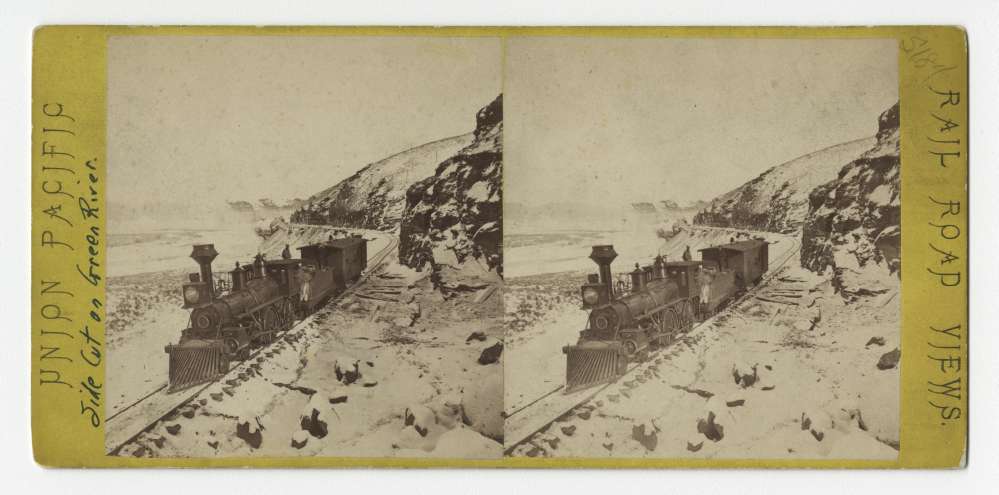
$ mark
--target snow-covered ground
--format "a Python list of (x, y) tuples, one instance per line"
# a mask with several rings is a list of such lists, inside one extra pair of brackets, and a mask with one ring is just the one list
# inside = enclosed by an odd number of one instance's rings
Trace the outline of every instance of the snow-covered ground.
[[(503, 423), (502, 419), (503, 357), (502, 299), (499, 290), (487, 297), (480, 291), (457, 292), (446, 298), (434, 290), (426, 272), (420, 273), (398, 265), (396, 252), (388, 254), (387, 264), (375, 272), (349, 297), (320, 310), (254, 358), (234, 369), (222, 382), (211, 385), (178, 410), (123, 446), (118, 455), (152, 457), (283, 456), (296, 455), (496, 458), (502, 454)], [(136, 398), (150, 385), (166, 379), (165, 353), (145, 326), (110, 351), (117, 358), (109, 387), (120, 405), (129, 403), (119, 394)], [(326, 237), (318, 227), (293, 226), (291, 233), (297, 243)], [(163, 364), (137, 362), (129, 357), (155, 344)], [(390, 238), (387, 234), (367, 232), (374, 240), (369, 246), (369, 256), (375, 256)], [(276, 238), (263, 243), (261, 250), (283, 247), (284, 239)], [(174, 340), (180, 326), (165, 332)], [(160, 372), (159, 379), (142, 376)], [(144, 319), (153, 311), (140, 312)]]
[[(777, 278), (753, 297), (700, 328), (636, 370), (519, 447), (512, 455), (575, 457), (717, 457), (740, 458), (792, 457), (807, 458), (895, 458), (898, 439), (898, 368), (878, 369), (879, 358), (899, 346), (898, 301), (887, 294), (847, 306), (826, 279), (798, 267), (796, 237), (769, 234), (771, 265), (789, 259)], [(579, 308), (578, 287), (594, 266), (586, 257), (593, 239), (577, 235), (570, 243), (563, 237), (536, 251), (537, 256), (559, 257), (571, 253), (583, 260), (570, 271), (510, 278), (506, 298), (509, 354), (507, 359), (505, 411), (512, 414), (564, 382), (565, 360), (560, 347), (575, 342), (587, 313)], [(674, 260), (688, 243), (694, 252), (701, 246), (728, 242), (731, 232), (694, 227), (665, 243), (656, 238), (637, 250), (652, 255), (659, 251)], [(636, 240), (606, 235), (597, 240), (613, 242), (622, 259)], [(734, 381), (734, 370), (756, 376), (746, 388)], [(570, 267), (570, 259), (553, 265), (558, 268)], [(531, 261), (530, 272), (546, 264)], [(722, 437), (715, 435), (714, 425), (721, 425)], [(563, 253), (553, 255), (548, 246)]]

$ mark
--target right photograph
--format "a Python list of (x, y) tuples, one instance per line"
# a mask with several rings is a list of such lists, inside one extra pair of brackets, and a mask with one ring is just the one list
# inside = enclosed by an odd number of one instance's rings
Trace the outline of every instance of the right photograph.
[(507, 39), (504, 58), (505, 158), (503, 191), (505, 304), (504, 448), (506, 456), (576, 458), (893, 459), (899, 454), (900, 298), (900, 186), (898, 46), (894, 39), (772, 39), (596, 38), (537, 37)]

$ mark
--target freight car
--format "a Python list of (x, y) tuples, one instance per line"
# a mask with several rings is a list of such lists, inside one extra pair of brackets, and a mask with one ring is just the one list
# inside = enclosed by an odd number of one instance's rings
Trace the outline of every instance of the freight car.
[(182, 286), (183, 308), (191, 310), (188, 327), (183, 329), (178, 343), (166, 346), (165, 350), (169, 357), (169, 387), (174, 391), (215, 379), (227, 372), (231, 362), (246, 359), (253, 348), (271, 343), (279, 333), (292, 327), (295, 321), (309, 315), (332, 297), (341, 293), (366, 270), (367, 254), (366, 239), (354, 236), (299, 247), (301, 258), (267, 260), (259, 254), (252, 262), (223, 273), (213, 273), (211, 263), (219, 255), (212, 244), (195, 245), (190, 256), (199, 264), (200, 272), (189, 274), (189, 282)]
[(702, 260), (670, 262), (658, 255), (651, 264), (643, 267), (637, 264), (629, 274), (630, 284), (614, 286), (610, 266), (617, 255), (612, 245), (593, 246), (590, 257), (597, 265), (599, 272), (588, 276), (587, 283), (581, 287), (581, 297), (584, 309), (590, 310), (586, 328), (582, 330), (577, 343), (563, 348), (566, 358), (566, 393), (609, 381), (623, 374), (629, 362), (643, 359), (651, 347), (664, 347), (692, 328), (696, 321), (708, 317), (748, 287), (758, 283), (768, 268), (768, 243), (757, 239), (700, 249)]

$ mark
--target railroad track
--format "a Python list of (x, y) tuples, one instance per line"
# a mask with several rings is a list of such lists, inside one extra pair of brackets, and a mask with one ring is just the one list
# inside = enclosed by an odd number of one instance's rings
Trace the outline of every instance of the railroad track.
[[(505, 416), (505, 440), (504, 455), (511, 455), (515, 448), (527, 442), (537, 433), (547, 428), (559, 418), (576, 408), (585, 404), (611, 386), (631, 376), (637, 368), (659, 356), (666, 349), (658, 349), (645, 361), (630, 363), (625, 373), (610, 382), (568, 394), (558, 394), (564, 389), (564, 385), (560, 385), (536, 398)], [(768, 284), (800, 250), (800, 240), (794, 238), (792, 247), (782, 254), (775, 266), (771, 267), (759, 284), (727, 305), (726, 309), (693, 326), (691, 332), (704, 328), (714, 322), (718, 317), (739, 306)]]
[[(163, 384), (107, 418), (104, 423), (105, 431), (105, 448), (109, 455), (118, 455), (121, 448), (134, 440), (157, 423), (194, 399), (211, 386), (238, 375), (256, 356), (270, 347), (269, 345), (256, 348), (248, 358), (235, 365), (224, 375), (215, 380), (173, 393), (168, 393), (168, 382)], [(321, 310), (314, 313), (284, 333), (282, 337), (303, 331), (306, 324), (321, 312), (333, 307), (345, 297), (353, 293), (367, 281), (384, 263), (387, 257), (395, 251), (399, 241), (394, 237), (389, 237), (389, 244), (368, 260), (369, 267), (361, 277), (344, 291), (333, 298)]]

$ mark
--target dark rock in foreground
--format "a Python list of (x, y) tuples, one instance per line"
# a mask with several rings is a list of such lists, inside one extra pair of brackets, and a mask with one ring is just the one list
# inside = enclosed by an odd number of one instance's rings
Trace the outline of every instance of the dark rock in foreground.
[(886, 370), (895, 368), (897, 366), (900, 359), (900, 350), (896, 347), (895, 349), (886, 353), (882, 355), (877, 364), (877, 368), (881, 370)]
[(706, 438), (715, 442), (720, 441), (724, 436), (724, 429), (722, 425), (715, 423), (715, 419), (716, 417), (714, 412), (709, 412), (707, 418), (698, 420), (697, 428), (698, 432), (704, 434)]
[(486, 365), (496, 363), (499, 359), (503, 351), (503, 344), (500, 342), (497, 343), (483, 350), (477, 362), (482, 365)]
[(249, 420), (245, 421), (240, 421), (237, 425), (236, 432), (236, 436), (245, 441), (253, 449), (259, 448), (262, 443), (262, 433), (259, 429), (254, 420)]

